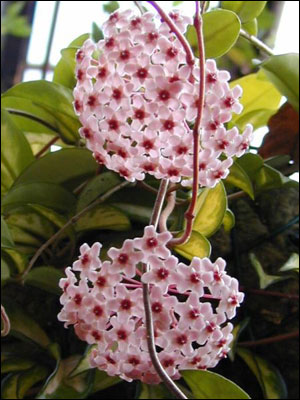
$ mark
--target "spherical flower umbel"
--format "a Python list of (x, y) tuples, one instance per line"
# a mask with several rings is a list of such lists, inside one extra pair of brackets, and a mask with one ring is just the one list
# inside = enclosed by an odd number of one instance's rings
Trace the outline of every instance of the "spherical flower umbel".
[[(60, 301), (63, 307), (58, 316), (59, 320), (64, 322), (66, 327), (73, 325), (77, 336), (82, 340), (94, 346), (90, 356), (90, 365), (105, 371), (110, 375), (116, 375), (128, 381), (135, 379), (151, 384), (161, 382), (153, 366), (148, 352), (142, 287), (143, 283), (149, 284), (151, 310), (153, 315), (155, 343), (160, 361), (172, 379), (180, 379), (180, 370), (213, 368), (228, 353), (232, 335), (232, 324), (225, 322), (235, 316), (236, 309), (243, 300), (243, 293), (239, 292), (237, 280), (226, 273), (224, 260), (220, 258), (213, 262), (208, 258), (199, 259), (195, 256), (189, 265), (180, 262), (176, 256), (172, 255), (167, 245), (172, 236), (169, 232), (157, 233), (153, 226), (146, 226), (143, 237), (125, 240), (120, 249), (112, 248), (106, 253), (110, 259), (102, 262), (98, 256), (102, 245), (95, 243), (91, 248), (86, 244), (81, 246), (79, 259), (66, 269), (66, 277), (61, 279), (60, 286), (63, 291)], [(207, 301), (214, 297), (213, 304)], [(142, 265), (148, 265), (146, 271)]]
[[(82, 124), (80, 133), (97, 162), (116, 172), (129, 181), (143, 180), (148, 173), (159, 179), (169, 179), (173, 182), (181, 182), (186, 186), (190, 185), (193, 169), (193, 151), (192, 128), (197, 115), (199, 90), (199, 67), (186, 65), (185, 53), (181, 44), (165, 22), (148, 12), (137, 18), (131, 10), (114, 12), (103, 26), (104, 38), (96, 44), (90, 40), (86, 41), (76, 55), (76, 72), (77, 82), (74, 92), (74, 108)], [(226, 131), (224, 124), (230, 121), (233, 113), (239, 113), (243, 110), (239, 100), (243, 90), (238, 85), (231, 89), (228, 83), (231, 75), (226, 71), (219, 71), (214, 60), (206, 60), (205, 103), (201, 125), (200, 150), (200, 159), (208, 162), (200, 161), (199, 185), (213, 187), (228, 175), (234, 156), (241, 157), (248, 148), (252, 137), (252, 125), (246, 125), (244, 133), (240, 134), (236, 128)], [(191, 22), (190, 18), (183, 16), (177, 10), (170, 13), (171, 18), (183, 34)]]

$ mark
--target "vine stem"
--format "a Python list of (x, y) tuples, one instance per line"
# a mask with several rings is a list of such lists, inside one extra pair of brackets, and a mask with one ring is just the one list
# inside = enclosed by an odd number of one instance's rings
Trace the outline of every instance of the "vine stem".
[[(168, 190), (166, 196), (167, 205), (166, 206), (164, 210), (162, 211), (161, 216), (159, 220), (159, 228), (160, 232), (164, 232), (168, 230), (167, 225), (167, 221), (169, 217), (173, 211), (176, 204), (176, 191), (172, 191)], [(174, 184), (171, 184), (170, 187), (175, 186)]]
[(257, 346), (262, 345), (279, 342), (295, 338), (299, 336), (299, 330), (296, 330), (298, 331), (287, 333), (288, 334), (283, 334), (270, 337), (254, 341), (250, 341), (240, 342), (238, 344), (239, 346), (248, 347), (253, 347)]
[(202, 19), (200, 2), (196, 0), (196, 13), (195, 15), (194, 24), (197, 34), (199, 53), (200, 78), (199, 91), (198, 111), (193, 131), (193, 175), (192, 198), (189, 206), (185, 214), (186, 224), (185, 230), (182, 236), (178, 238), (173, 238), (169, 243), (170, 247), (183, 244), (190, 238), (192, 231), (193, 221), (195, 217), (195, 211), (198, 193), (199, 177), (199, 161), (200, 139), (200, 128), (204, 105), (205, 89), (205, 59), (204, 44), (202, 24)]
[[(143, 299), (145, 314), (145, 322), (149, 355), (156, 372), (169, 390), (177, 397), (175, 398), (183, 399), (187, 398), (181, 390), (177, 386), (169, 376), (166, 372), (161, 364), (156, 351), (154, 333), (153, 318), (152, 314), (149, 289), (150, 285), (146, 283), (143, 283)], [(156, 230), (157, 228), (166, 194), (169, 181), (167, 180), (162, 180), (160, 186), (154, 206), (152, 214), (148, 225), (153, 225)], [(147, 264), (143, 264), (143, 273), (148, 272), (148, 268), (149, 268)]]
[(50, 147), (58, 141), (60, 137), (58, 136), (56, 136), (46, 144), (35, 156), (36, 159), (39, 159)]
[(257, 38), (257, 37), (250, 34), (243, 29), (240, 30), (240, 35), (246, 39), (254, 45), (254, 46), (268, 55), (271, 56), (275, 55), (275, 54), (272, 49), (263, 42)]
[(27, 267), (21, 276), (23, 283), (25, 278), (35, 263), (44, 250), (48, 248), (61, 234), (63, 232), (70, 226), (76, 223), (85, 213), (93, 208), (97, 205), (102, 203), (108, 199), (111, 195), (120, 190), (131, 183), (127, 181), (123, 181), (122, 183), (116, 186), (107, 192), (102, 196), (75, 215), (63, 226), (47, 241), (38, 249), (30, 261)]
[(1, 336), (3, 337), (8, 335), (11, 327), (9, 318), (6, 313), (4, 306), (1, 303), (1, 317), (3, 324), (3, 329), (1, 331)]
[(180, 31), (176, 25), (165, 11), (158, 5), (156, 1), (148, 1), (148, 3), (152, 5), (163, 20), (163, 21), (167, 23), (170, 29), (176, 36), (179, 41), (182, 45), (186, 54), (186, 59), (187, 63), (189, 66), (193, 66), (195, 62), (195, 60), (193, 52), (187, 40), (183, 34)]

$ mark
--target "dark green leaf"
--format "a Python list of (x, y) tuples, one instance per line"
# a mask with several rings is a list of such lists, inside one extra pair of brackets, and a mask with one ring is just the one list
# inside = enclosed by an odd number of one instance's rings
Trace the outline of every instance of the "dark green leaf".
[(239, 17), (243, 23), (248, 22), (259, 16), (265, 7), (267, 1), (223, 1), (221, 2), (222, 8), (230, 10), (236, 13)]
[(91, 210), (85, 213), (78, 221), (75, 225), (75, 230), (79, 232), (93, 230), (107, 229), (110, 230), (118, 230), (118, 231), (130, 229), (130, 222), (127, 216), (123, 213), (110, 205), (105, 205), (101, 204), (96, 206)]
[[(203, 16), (203, 27), (204, 37), (205, 53), (207, 58), (214, 58), (222, 56), (229, 51), (238, 39), (241, 25), (239, 19), (236, 14), (230, 11), (217, 9), (206, 13)], [(197, 42), (197, 35), (194, 26), (189, 26), (187, 33), (187, 38), (196, 56), (199, 57)]]
[(32, 204), (37, 204), (45, 206), (61, 212), (69, 212), (75, 204), (75, 197), (61, 186), (48, 183), (29, 183), (27, 184), (21, 184), (13, 188), (7, 193), (3, 199), (2, 205), (5, 211), (5, 212), (23, 205)]
[(75, 56), (77, 51), (89, 37), (89, 34), (83, 34), (70, 43), (68, 47), (61, 50), (62, 57), (57, 64), (54, 70), (53, 82), (60, 84), (68, 88), (72, 89), (76, 86), (75, 71), (75, 64), (76, 66)]
[(155, 385), (142, 384), (142, 387), (141, 392), (138, 398), (139, 399), (168, 399), (172, 398), (172, 395), (163, 384)]
[(2, 96), (2, 107), (10, 107), (18, 110), (32, 113), (38, 117), (44, 119), (52, 125), (57, 128), (58, 133), (64, 142), (71, 144), (77, 143), (79, 137), (78, 130), (80, 126), (79, 120), (75, 114), (72, 103), (73, 99), (72, 91), (64, 86), (49, 81), (39, 80), (41, 81), (24, 82), (17, 85), (5, 92)]
[(7, 111), (1, 109), (1, 194), (5, 193), (11, 186), (15, 180), (20, 174), (34, 159), (30, 146), (23, 133), (14, 123), (11, 119)]
[(17, 387), (19, 376), (19, 374), (8, 374), (3, 380), (1, 386), (1, 398), (4, 399), (18, 399), (17, 394)]
[(282, 399), (287, 398), (287, 391), (285, 383), (279, 371), (271, 364), (267, 361), (251, 352), (243, 348), (238, 348), (237, 353), (246, 363), (255, 375), (264, 393), (264, 398), (269, 399)]
[(13, 358), (5, 359), (5, 360), (1, 362), (1, 373), (6, 373), (20, 371), (27, 370), (31, 368), (35, 365), (34, 361), (18, 357), (17, 358)]
[(96, 42), (103, 39), (104, 37), (102, 30), (99, 27), (94, 21), (92, 24), (92, 39)]
[(230, 168), (230, 172), (225, 181), (225, 183), (228, 183), (235, 186), (239, 188), (249, 195), (253, 200), (254, 198), (254, 191), (252, 183), (248, 175), (242, 167), (235, 161), (233, 165)]
[[(112, 203), (112, 205), (126, 214), (130, 219), (130, 220), (140, 222), (146, 224), (148, 223), (152, 213), (152, 208), (150, 207), (145, 206), (126, 203), (121, 203), (117, 202), (119, 203)], [(172, 221), (172, 217), (170, 217), (169, 221)]]
[[(183, 244), (184, 245), (175, 246), (174, 249), (177, 253), (183, 256), (189, 260), (192, 260), (193, 257), (198, 257), (200, 258), (209, 257), (211, 252), (211, 247), (210, 243), (203, 235), (196, 231), (193, 231), (190, 238), (187, 243)], [(179, 232), (181, 233), (177, 236), (181, 236), (183, 232)]]
[(10, 276), (10, 270), (8, 264), (2, 255), (1, 256), (1, 286), (4, 285), (9, 278)]
[(38, 365), (26, 371), (21, 374), (18, 380), (18, 399), (23, 399), (29, 389), (36, 384), (42, 380), (46, 377), (48, 373), (48, 369), (46, 367), (39, 365)]
[(273, 56), (269, 57), (265, 62), (261, 64), (261, 68), (264, 72), (268, 79), (274, 84), (281, 94), (285, 96), (294, 108), (299, 112), (299, 54), (292, 53), (286, 54)]
[(10, 265), (12, 270), (13, 268), (17, 273), (21, 273), (25, 270), (27, 265), (28, 265), (28, 257), (24, 254), (19, 251), (15, 248), (11, 249), (10, 248), (6, 248), (2, 251), (8, 256), (9, 262), (10, 260), (9, 265)]
[(230, 345), (231, 348), (228, 354), (229, 357), (231, 361), (234, 361), (235, 359), (236, 347), (237, 347), (239, 338), (241, 334), (248, 325), (250, 321), (250, 318), (248, 317), (244, 319), (241, 322), (234, 327), (232, 332), (233, 336), (233, 339)]
[(1, 216), (1, 247), (13, 248), (14, 247), (14, 243), (10, 232), (8, 227), (5, 221), (4, 220), (3, 216)]
[(101, 174), (94, 177), (84, 188), (80, 194), (78, 198), (77, 205), (77, 213), (83, 209), (95, 200), (100, 196), (119, 184), (120, 184), (121, 180), (119, 176), (112, 172), (105, 172)]
[(258, 172), (255, 178), (255, 188), (258, 193), (262, 191), (281, 187), (284, 185), (288, 185), (298, 187), (298, 182), (292, 180), (285, 176), (277, 170), (265, 164)]
[(103, 10), (108, 13), (110, 14), (117, 10), (119, 7), (119, 5), (117, 1), (109, 1), (109, 2), (103, 5)]
[(218, 230), (221, 225), (224, 218), (227, 207), (227, 201), (226, 192), (224, 186), (222, 182), (221, 182), (211, 189), (209, 188), (203, 190), (201, 194), (198, 196), (196, 205), (195, 214), (196, 216), (193, 225), (193, 230), (198, 232), (207, 237), (211, 236)]
[(108, 388), (122, 382), (122, 381), (119, 377), (115, 376), (108, 376), (105, 372), (100, 370), (96, 370), (95, 373), (95, 377), (92, 392), (95, 393)]
[(62, 294), (61, 290), (58, 285), (60, 279), (64, 277), (64, 274), (59, 270), (53, 267), (44, 266), (38, 267), (31, 270), (26, 277), (25, 284), (40, 288), (54, 294), (58, 295)]
[(240, 387), (233, 382), (222, 376), (208, 371), (183, 371), (181, 374), (188, 385), (192, 391), (195, 399), (250, 399), (247, 393), (243, 391)]
[(42, 182), (59, 184), (63, 184), (64, 188), (72, 190), (83, 181), (96, 174), (97, 164), (93, 158), (91, 153), (88, 149), (70, 148), (50, 153), (32, 163), (22, 174), (15, 183), (15, 186), (21, 184), (27, 183)]
[(253, 181), (254, 181), (257, 174), (264, 164), (262, 157), (257, 154), (250, 153), (246, 153), (235, 161), (246, 173), (250, 178), (252, 182)]

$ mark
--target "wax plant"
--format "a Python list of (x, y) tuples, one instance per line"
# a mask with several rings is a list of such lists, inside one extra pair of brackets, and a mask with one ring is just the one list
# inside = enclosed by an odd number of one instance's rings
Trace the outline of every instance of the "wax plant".
[[(62, 58), (55, 68), (53, 82), (39, 81), (18, 84), (3, 94), (1, 119), (3, 131), (2, 176), (3, 211), (2, 226), (2, 281), (5, 286), (2, 310), (4, 345), (4, 367), (3, 398), (22, 398), (28, 396), (38, 398), (90, 398), (115, 385), (126, 387), (125, 397), (156, 398), (250, 398), (242, 388), (210, 370), (229, 355), (233, 361), (235, 352), (249, 365), (264, 389), (264, 396), (285, 394), (284, 384), (272, 385), (259, 375), (266, 370), (280, 382), (281, 376), (271, 365), (237, 346), (238, 337), (249, 320), (230, 323), (244, 297), (237, 279), (227, 273), (225, 260), (215, 253), (212, 260), (209, 238), (221, 230), (225, 234), (234, 230), (234, 214), (228, 209), (228, 202), (246, 196), (253, 200), (267, 190), (297, 185), (257, 154), (249, 153), (254, 128), (266, 126), (271, 116), (278, 111), (282, 94), (286, 96), (294, 113), (298, 111), (298, 89), (287, 84), (287, 74), (297, 81), (297, 54), (274, 56), (271, 49), (254, 36), (257, 17), (262, 13), (266, 2), (221, 2), (222, 9), (208, 10), (208, 2), (195, 2), (195, 16), (187, 16), (175, 9), (168, 15), (158, 3), (150, 1), (143, 4), (137, 1), (126, 11), (113, 10), (116, 2), (111, 2), (112, 12), (100, 30), (95, 24), (92, 37), (83, 34), (62, 51)], [(218, 68), (215, 59), (233, 52), (240, 36), (259, 50), (262, 59), (257, 71), (230, 83), (230, 72)], [(281, 275), (267, 275), (252, 252), (250, 258), (261, 283), (258, 295), (267, 285), (292, 278), (283, 272), (293, 270), (298, 261), (293, 253)], [(62, 147), (58, 152), (49, 151), (54, 143)], [(286, 337), (272, 340), (285, 340), (295, 336), (294, 331)]]

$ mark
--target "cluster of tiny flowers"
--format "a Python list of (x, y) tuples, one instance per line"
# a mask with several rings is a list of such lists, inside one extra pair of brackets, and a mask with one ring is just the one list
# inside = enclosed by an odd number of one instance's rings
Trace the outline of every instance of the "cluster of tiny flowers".
[[(124, 12), (116, 11), (103, 26), (104, 39), (95, 44), (89, 39), (76, 54), (76, 68), (77, 84), (74, 90), (74, 108), (81, 121), (80, 136), (86, 139), (86, 144), (99, 164), (103, 164), (109, 169), (115, 171), (129, 181), (144, 180), (146, 172), (158, 179), (166, 178), (173, 182), (180, 182), (184, 185), (190, 185), (193, 172), (193, 139), (192, 128), (198, 111), (199, 81), (199, 66), (187, 66), (185, 53), (181, 44), (169, 28), (167, 24), (149, 12), (137, 17), (128, 10)], [(219, 71), (214, 60), (206, 60), (205, 104), (201, 127), (201, 145), (199, 165), (199, 185), (212, 187), (221, 179), (226, 178), (234, 156), (240, 157), (247, 149), (252, 136), (252, 128), (249, 124), (241, 135), (236, 127), (227, 131), (223, 125), (232, 119), (232, 113), (240, 113), (242, 109), (239, 98), (243, 92), (238, 85), (231, 90), (228, 82), (231, 75), (226, 71)], [(169, 15), (183, 34), (186, 30), (192, 19), (180, 15), (178, 11), (173, 11)]]
[[(66, 326), (73, 325), (79, 338), (94, 346), (90, 356), (90, 365), (129, 381), (137, 379), (150, 384), (159, 383), (160, 379), (154, 369), (148, 352), (143, 297), (142, 283), (149, 283), (151, 307), (154, 322), (155, 344), (162, 365), (173, 380), (180, 378), (179, 370), (213, 368), (221, 359), (227, 355), (232, 337), (232, 324), (225, 321), (235, 316), (236, 310), (245, 295), (238, 290), (238, 281), (228, 275), (225, 270), (225, 261), (220, 258), (213, 263), (207, 258), (193, 258), (189, 266), (179, 261), (166, 246), (171, 237), (169, 232), (157, 233), (152, 225), (145, 228), (143, 237), (125, 241), (120, 249), (112, 248), (107, 253), (110, 260), (102, 262), (99, 257), (101, 243), (95, 243), (91, 248), (86, 244), (81, 246), (79, 259), (66, 269), (66, 278), (60, 279), (60, 287), (64, 290), (60, 300), (63, 307), (58, 317)], [(142, 264), (148, 265), (146, 272), (141, 269)], [(208, 299), (213, 299), (212, 305)]]

